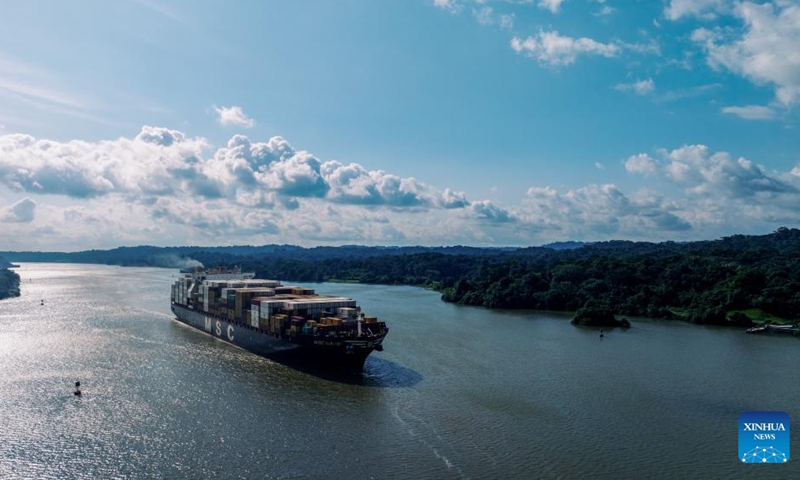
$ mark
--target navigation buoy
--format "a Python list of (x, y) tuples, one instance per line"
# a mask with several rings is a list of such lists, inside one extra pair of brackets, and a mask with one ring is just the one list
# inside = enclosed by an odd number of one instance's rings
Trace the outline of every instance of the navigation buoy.
[(600, 334), (599, 336), (601, 339), (604, 338), (604, 330), (602, 329), (600, 330)]
[(75, 384), (76, 390), (72, 393), (76, 396), (81, 396), (82, 394), (82, 393), (79, 387), (80, 387), (80, 381), (76, 381)]

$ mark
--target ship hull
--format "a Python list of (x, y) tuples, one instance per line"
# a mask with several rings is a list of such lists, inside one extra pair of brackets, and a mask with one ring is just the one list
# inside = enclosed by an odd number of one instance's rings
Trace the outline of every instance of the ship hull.
[(193, 310), (179, 304), (173, 303), (172, 310), (178, 321), (219, 339), (261, 356), (289, 364), (316, 366), (336, 370), (362, 370), (368, 355), (377, 347), (380, 348), (383, 338), (367, 341), (350, 341), (332, 340), (315, 337), (310, 337), (290, 339), (278, 338), (264, 331), (241, 324), (237, 324)]

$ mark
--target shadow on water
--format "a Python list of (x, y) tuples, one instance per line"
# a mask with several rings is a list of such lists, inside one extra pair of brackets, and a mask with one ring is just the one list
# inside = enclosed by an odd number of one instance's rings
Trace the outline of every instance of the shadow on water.
[(423, 377), (416, 371), (393, 362), (377, 357), (372, 356), (367, 359), (363, 371), (350, 371), (333, 368), (319, 363), (306, 361), (299, 359), (270, 359), (300, 372), (333, 382), (370, 387), (389, 388), (399, 388), (412, 387), (419, 383)]

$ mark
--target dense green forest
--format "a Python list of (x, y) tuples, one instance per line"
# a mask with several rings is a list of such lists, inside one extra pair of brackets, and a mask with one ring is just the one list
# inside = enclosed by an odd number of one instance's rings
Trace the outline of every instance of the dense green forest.
[(5, 267), (7, 267), (12, 265), (2, 257), (0, 257), (0, 299), (6, 298), (19, 295), (19, 285), (20, 279), (17, 274)]
[(626, 315), (684, 319), (696, 323), (749, 325), (754, 310), (758, 316), (762, 312), (785, 319), (798, 319), (800, 315), (800, 230), (781, 229), (767, 236), (734, 236), (712, 241), (679, 244), (670, 242), (658, 244), (623, 242), (608, 242), (550, 255), (539, 255), (482, 262), (479, 267), (459, 280), (456, 285), (444, 289), (443, 298), (448, 301), (490, 307), (577, 310), (591, 300), (609, 306), (614, 313)]
[(682, 319), (697, 323), (748, 326), (755, 317), (789, 319), (800, 319), (800, 230), (782, 228), (772, 234), (761, 236), (736, 235), (713, 241), (652, 243), (619, 241), (595, 243), (571, 249), (555, 250), (540, 247), (473, 255), (447, 254), (431, 252), (393, 256), (327, 259), (313, 262), (299, 259), (272, 257), (239, 257), (207, 252), (197, 252), (192, 256), (206, 264), (237, 263), (263, 277), (271, 277), (294, 281), (315, 281), (347, 280), (368, 283), (424, 285), (440, 290), (444, 301), (494, 308), (563, 310), (576, 312), (590, 301), (609, 307), (615, 314)]
[(620, 315), (685, 319), (694, 323), (749, 325), (751, 320), (800, 319), (800, 230), (783, 228), (762, 236), (735, 235), (712, 241), (659, 243), (615, 241), (586, 244), (559, 244), (548, 247), (489, 249), (465, 247), (369, 247), (355, 246), (306, 248), (284, 245), (229, 247), (135, 247), (67, 254), (26, 252), (3, 254), (13, 261), (78, 261), (126, 265), (186, 266), (197, 260), (207, 266), (238, 265), (262, 278), (274, 278), (295, 282), (347, 281), (366, 283), (420, 285), (440, 290), (444, 301), (492, 308), (537, 309), (575, 311), (592, 302)]

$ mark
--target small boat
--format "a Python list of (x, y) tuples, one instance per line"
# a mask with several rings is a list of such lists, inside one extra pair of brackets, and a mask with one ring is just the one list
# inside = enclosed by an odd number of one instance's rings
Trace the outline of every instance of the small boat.
[(753, 327), (746, 329), (746, 333), (750, 334), (754, 334), (763, 333), (767, 331), (767, 327)]
[(798, 327), (793, 325), (768, 325), (764, 326), (747, 328), (746, 333), (750, 333), (754, 334), (759, 333), (776, 333), (793, 334), (798, 331)]

